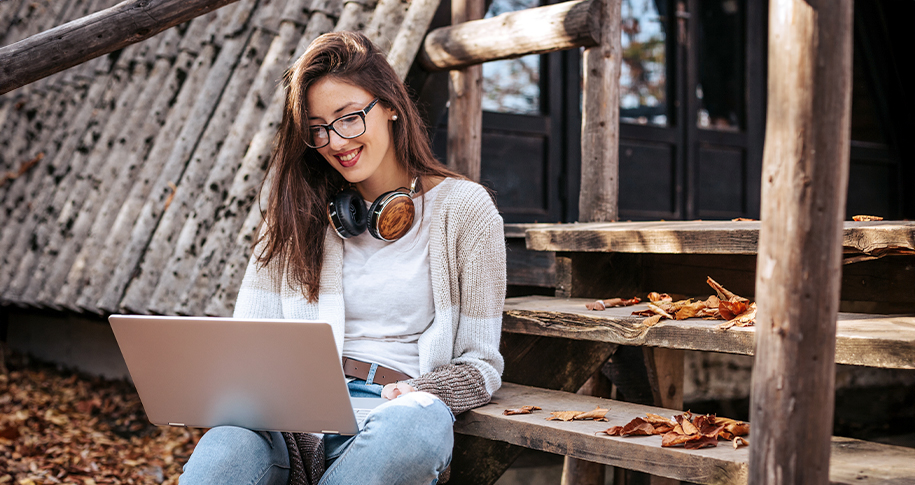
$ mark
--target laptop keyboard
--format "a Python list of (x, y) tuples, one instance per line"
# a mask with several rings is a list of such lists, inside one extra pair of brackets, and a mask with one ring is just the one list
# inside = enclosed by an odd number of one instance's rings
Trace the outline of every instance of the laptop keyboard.
[(356, 420), (360, 429), (361, 429), (364, 422), (371, 410), (366, 408), (353, 408), (355, 414)]

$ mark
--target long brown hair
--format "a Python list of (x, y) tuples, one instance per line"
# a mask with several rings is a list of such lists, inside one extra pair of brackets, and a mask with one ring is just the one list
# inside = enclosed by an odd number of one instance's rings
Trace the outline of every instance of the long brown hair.
[(463, 177), (449, 170), (434, 157), (426, 130), (415, 106), (401, 81), (388, 63), (383, 53), (363, 34), (352, 32), (335, 32), (322, 35), (316, 39), (284, 75), (285, 103), (282, 121), (275, 138), (275, 146), (261, 190), (265, 189), (267, 179), (272, 175), (266, 208), (261, 223), (265, 225), (253, 246), (265, 241), (264, 251), (256, 255), (258, 264), (266, 265), (276, 258), (279, 267), (288, 273), (290, 283), (296, 286), (310, 302), (317, 301), (324, 250), (324, 240), (328, 225), (326, 211), (327, 201), (348, 183), (316, 150), (307, 146), (303, 137), (309, 128), (306, 98), (307, 89), (322, 77), (330, 76), (362, 88), (378, 98), (379, 102), (399, 115), (399, 121), (392, 124), (393, 141), (398, 160), (405, 168), (411, 178), (419, 176), (421, 189), (422, 180), (427, 176)]

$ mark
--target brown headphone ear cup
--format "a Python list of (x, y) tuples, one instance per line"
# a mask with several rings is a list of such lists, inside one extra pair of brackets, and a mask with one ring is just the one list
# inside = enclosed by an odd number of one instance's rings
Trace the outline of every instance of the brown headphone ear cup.
[(386, 241), (394, 241), (404, 236), (412, 227), (416, 215), (412, 198), (406, 193), (394, 191), (384, 194), (376, 199), (369, 209), (367, 225), (370, 234), (375, 238)]
[(367, 217), (364, 199), (361, 196), (356, 190), (350, 188), (340, 191), (328, 204), (328, 216), (338, 235), (344, 239), (357, 236), (366, 230), (367, 222)]

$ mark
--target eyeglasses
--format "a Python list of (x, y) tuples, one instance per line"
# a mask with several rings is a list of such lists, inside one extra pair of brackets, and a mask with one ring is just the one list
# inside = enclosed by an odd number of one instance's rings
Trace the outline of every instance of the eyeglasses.
[(379, 99), (375, 98), (367, 107), (361, 110), (341, 116), (330, 123), (325, 125), (319, 124), (309, 126), (305, 142), (307, 146), (317, 149), (328, 145), (330, 140), (329, 130), (336, 132), (341, 138), (348, 139), (355, 138), (364, 134), (366, 130), (365, 117), (371, 109), (375, 106)]

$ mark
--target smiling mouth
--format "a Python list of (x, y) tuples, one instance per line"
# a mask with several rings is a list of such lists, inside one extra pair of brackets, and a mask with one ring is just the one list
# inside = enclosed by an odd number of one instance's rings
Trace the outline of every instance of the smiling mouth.
[(348, 167), (354, 165), (356, 160), (361, 153), (363, 147), (358, 148), (340, 155), (334, 155), (337, 159), (343, 166)]

